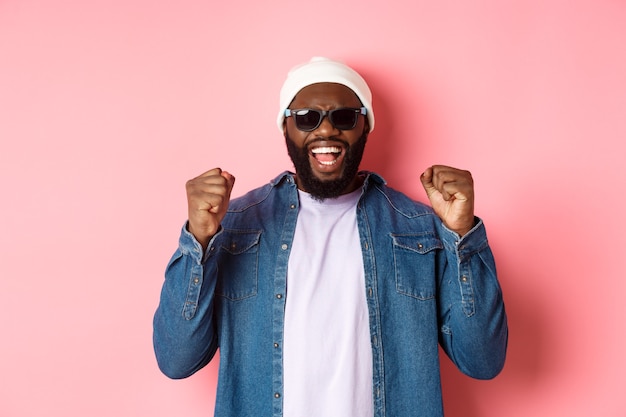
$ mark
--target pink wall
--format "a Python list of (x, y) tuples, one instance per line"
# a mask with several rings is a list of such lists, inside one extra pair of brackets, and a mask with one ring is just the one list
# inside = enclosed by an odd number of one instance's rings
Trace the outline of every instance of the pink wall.
[(392, 185), (422, 200), (418, 175), (428, 164), (443, 163), (470, 169), (476, 178), (478, 214), (485, 219), (497, 259), (510, 318), (510, 351), (505, 371), (492, 382), (473, 381), (461, 375), (444, 360), (444, 393), (449, 417), (626, 416), (626, 368), (625, 237), (626, 170), (623, 162), (626, 131), (626, 2), (618, 0), (574, 1), (541, 0), (506, 2), (495, 0), (459, 2), (412, 0), (362, 1), (321, 0), (310, 4), (280, 1), (66, 1), (0, 0), (0, 331), (0, 417), (63, 416), (211, 416), (216, 368), (215, 363), (188, 380), (170, 381), (158, 372), (151, 348), (151, 322), (167, 260), (174, 249), (185, 212), (184, 181), (219, 164), (237, 176), (236, 195), (291, 167), (274, 122), (279, 88), (288, 68), (317, 54), (346, 60), (371, 80), (377, 113), (377, 128), (371, 138), (364, 167), (380, 171)]

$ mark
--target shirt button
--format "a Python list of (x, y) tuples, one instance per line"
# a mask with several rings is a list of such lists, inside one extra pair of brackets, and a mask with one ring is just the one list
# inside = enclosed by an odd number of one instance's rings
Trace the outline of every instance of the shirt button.
[(276, 398), (280, 398), (280, 393), (275, 393), (274, 396)]
[(461, 279), (463, 282), (467, 282), (467, 277), (466, 276), (462, 276)]
[(278, 299), (282, 299), (282, 294), (276, 294), (276, 298)]
[(290, 207), (291, 209), (295, 209), (296, 207), (296, 205), (295, 204), (291, 204)]
[(283, 249), (281, 250), (285, 250), (289, 247), (288, 246), (287, 244), (282, 244), (281, 248)]
[(278, 343), (274, 343), (274, 347), (277, 348), (279, 347), (279, 344)]

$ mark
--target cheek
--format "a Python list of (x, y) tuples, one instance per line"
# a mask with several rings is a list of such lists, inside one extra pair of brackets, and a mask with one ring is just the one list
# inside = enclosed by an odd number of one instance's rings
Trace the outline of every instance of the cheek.
[(291, 139), (291, 141), (299, 147), (302, 148), (306, 140), (308, 134), (299, 130), (293, 126), (293, 123), (286, 123), (284, 130), (283, 130), (287, 138)]
[(367, 137), (369, 129), (368, 123), (364, 117), (361, 117), (354, 129), (348, 131), (344, 131), (344, 134), (350, 143), (353, 144), (359, 140), (363, 136)]
[(358, 142), (362, 137), (366, 139), (368, 134), (368, 132), (362, 124), (359, 126), (358, 124), (356, 128), (352, 130), (346, 135), (348, 139), (349, 143), (354, 144)]

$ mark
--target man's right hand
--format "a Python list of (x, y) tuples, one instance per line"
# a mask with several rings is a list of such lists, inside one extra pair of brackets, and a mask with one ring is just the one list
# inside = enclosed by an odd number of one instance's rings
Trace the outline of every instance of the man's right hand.
[(187, 182), (186, 187), (188, 206), (188, 230), (202, 246), (205, 251), (210, 240), (217, 232), (224, 217), (227, 211), (230, 199), (230, 195), (235, 181), (235, 177), (229, 173), (218, 168), (214, 168)]

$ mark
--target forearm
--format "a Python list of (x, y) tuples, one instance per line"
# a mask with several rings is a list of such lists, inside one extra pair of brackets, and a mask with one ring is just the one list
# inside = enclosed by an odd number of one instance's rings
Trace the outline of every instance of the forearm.
[(153, 341), (157, 361), (162, 372), (171, 378), (183, 378), (191, 375), (207, 364), (212, 358), (217, 348), (217, 340), (213, 317), (213, 301), (215, 282), (212, 266), (203, 264), (202, 259), (202, 249), (187, 231), (182, 232), (179, 247), (167, 267), (159, 305), (154, 316), (154, 326)]
[(508, 333), (507, 320), (501, 291), (497, 278), (494, 258), (487, 242), (485, 228), (479, 221), (475, 228), (461, 240), (454, 241), (449, 239), (445, 242), (447, 261), (447, 266), (445, 276), (441, 283), (440, 296), (441, 343), (445, 351), (461, 371), (472, 377), (483, 379), (494, 378), (501, 370), (505, 361)]

